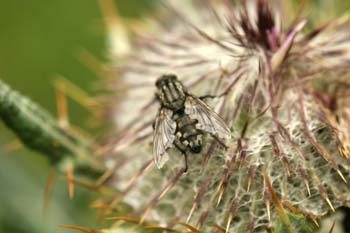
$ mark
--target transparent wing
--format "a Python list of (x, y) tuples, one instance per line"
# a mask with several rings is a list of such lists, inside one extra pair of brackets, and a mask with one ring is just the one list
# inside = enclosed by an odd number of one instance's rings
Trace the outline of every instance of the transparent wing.
[(219, 137), (225, 139), (231, 139), (231, 132), (229, 128), (220, 116), (211, 109), (206, 103), (199, 99), (191, 96), (187, 96), (185, 104), (185, 113), (190, 116), (190, 118), (198, 120), (199, 125), (201, 129)]
[(168, 156), (166, 152), (167, 149), (172, 146), (173, 142), (175, 138), (176, 122), (175, 122), (171, 119), (172, 115), (173, 114), (171, 110), (165, 108), (161, 108), (158, 113), (156, 119), (155, 124), (155, 128), (153, 134), (153, 157), (156, 164), (158, 168), (161, 168), (168, 159)]

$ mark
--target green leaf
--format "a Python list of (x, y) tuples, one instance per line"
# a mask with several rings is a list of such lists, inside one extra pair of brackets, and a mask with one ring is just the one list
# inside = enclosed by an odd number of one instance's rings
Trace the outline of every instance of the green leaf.
[[(289, 221), (293, 228), (296, 232), (294, 233), (311, 233), (315, 232), (315, 225), (308, 220), (304, 215), (298, 214), (287, 213), (287, 215), (289, 219)], [(274, 231), (276, 233), (291, 233), (290, 231), (284, 222), (280, 219), (282, 218), (278, 218), (276, 223), (276, 227)]]

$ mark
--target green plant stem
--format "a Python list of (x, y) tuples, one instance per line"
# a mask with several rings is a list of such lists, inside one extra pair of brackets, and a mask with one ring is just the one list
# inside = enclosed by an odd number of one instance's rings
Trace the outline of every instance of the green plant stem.
[(25, 146), (33, 150), (40, 152), (55, 166), (62, 171), (67, 164), (73, 165), (76, 173), (93, 176), (99, 175), (103, 172), (104, 167), (100, 161), (93, 155), (92, 142), (86, 138), (80, 135), (71, 129), (62, 129), (55, 118), (44, 109), (26, 97), (11, 89), (7, 84), (0, 80), (0, 117), (6, 126), (12, 130)]

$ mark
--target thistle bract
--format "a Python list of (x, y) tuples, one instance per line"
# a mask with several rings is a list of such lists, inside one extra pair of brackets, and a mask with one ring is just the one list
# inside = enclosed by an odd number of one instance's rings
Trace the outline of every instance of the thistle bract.
[[(113, 186), (120, 190), (112, 203), (123, 202), (131, 206), (130, 216), (138, 217), (141, 222), (148, 221), (172, 228), (176, 222), (184, 222), (207, 233), (213, 228), (224, 229), (228, 232), (265, 232), (268, 228), (282, 229), (278, 219), (283, 218), (283, 210), (313, 221), (342, 206), (349, 206), (350, 197), (347, 183), (349, 179), (349, 106), (341, 95), (335, 94), (335, 89), (340, 90), (345, 80), (349, 80), (350, 49), (349, 22), (343, 19), (335, 20), (319, 28), (306, 32), (307, 19), (285, 19), (282, 13), (283, 6), (261, 0), (236, 3), (229, 1), (167, 1), (155, 21), (151, 23), (152, 33), (141, 32), (133, 43), (132, 50), (118, 60), (115, 78), (108, 79), (108, 88), (118, 92), (115, 103), (110, 111), (117, 126), (116, 136), (103, 149), (106, 162), (115, 169)], [(199, 155), (189, 155), (189, 171), (183, 175), (183, 157), (175, 150), (170, 150), (169, 162), (159, 171), (152, 160), (152, 125), (159, 107), (154, 97), (156, 81), (161, 75), (175, 73), (183, 84), (196, 96), (213, 95), (218, 97), (207, 102), (228, 124), (232, 132), (231, 145), (227, 150), (209, 136), (205, 138), (203, 152)], [(298, 218), (290, 217), (290, 223), (297, 222)]]

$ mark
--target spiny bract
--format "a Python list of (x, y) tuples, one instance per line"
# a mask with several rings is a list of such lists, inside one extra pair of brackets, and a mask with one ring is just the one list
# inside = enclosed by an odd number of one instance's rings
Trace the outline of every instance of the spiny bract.
[[(129, 215), (172, 228), (175, 221), (185, 222), (208, 233), (215, 224), (230, 232), (264, 232), (269, 228), (277, 227), (278, 214), (266, 182), (268, 178), (282, 205), (291, 212), (302, 214), (314, 220), (341, 206), (350, 206), (349, 188), (346, 182), (350, 181), (349, 170), (349, 104), (339, 104), (342, 97), (334, 94), (334, 89), (343, 87), (342, 80), (349, 80), (350, 49), (349, 21), (343, 19), (335, 20), (307, 33), (303, 26), (308, 25), (307, 19), (297, 19), (288, 25), (293, 19), (286, 19), (284, 3), (273, 4), (263, 0), (236, 2), (231, 1), (166, 1), (164, 9), (150, 27), (150, 33), (139, 33), (129, 54), (118, 57), (116, 75), (108, 81), (108, 88), (118, 92), (111, 114), (117, 125), (118, 135), (103, 149), (107, 164), (115, 168), (114, 185), (119, 191), (113, 203), (120, 201), (129, 204), (132, 210)], [(232, 130), (231, 147), (227, 150), (208, 137), (202, 155), (189, 155), (189, 169), (186, 174), (182, 174), (183, 158), (176, 150), (170, 152), (170, 160), (160, 171), (154, 164), (152, 157), (152, 125), (159, 107), (154, 98), (156, 79), (162, 75), (174, 72), (192, 93), (198, 96), (211, 94), (219, 97), (207, 102), (226, 122)], [(343, 88), (347, 94), (350, 89)]]

